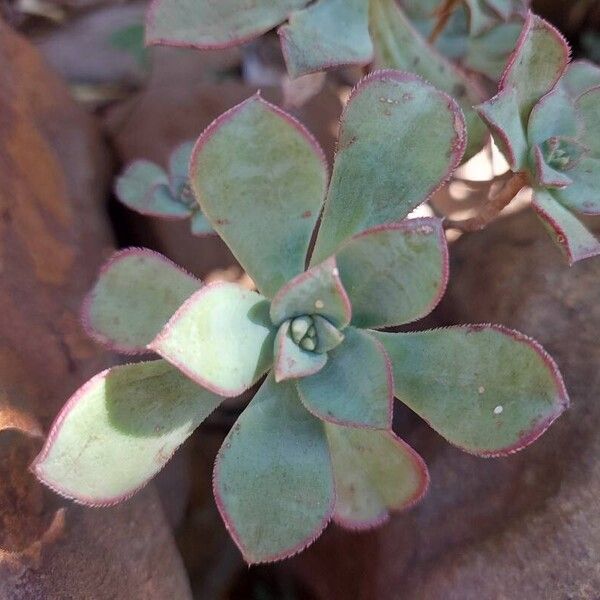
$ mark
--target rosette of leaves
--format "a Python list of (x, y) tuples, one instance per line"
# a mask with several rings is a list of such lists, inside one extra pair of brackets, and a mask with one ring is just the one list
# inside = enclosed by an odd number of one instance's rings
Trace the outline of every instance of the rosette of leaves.
[(455, 98), (465, 114), (469, 133), (465, 159), (471, 157), (483, 147), (487, 133), (486, 128), (472, 108), (486, 97), (475, 80), (434, 49), (410, 22), (395, 0), (260, 0), (250, 3), (244, 0), (153, 0), (146, 19), (146, 41), (151, 44), (194, 47), (200, 49), (222, 48), (236, 45), (259, 36), (277, 25), (288, 73), (293, 78), (343, 65), (364, 65), (373, 64), (375, 69), (399, 69), (416, 73)]
[(529, 2), (525, 0), (403, 0), (401, 6), (422, 35), (429, 39), (444, 56), (458, 62), (466, 69), (482, 74), (495, 82), (499, 79), (520, 35)]
[[(231, 283), (202, 284), (153, 252), (137, 249), (120, 251), (104, 268), (84, 307), (87, 328), (108, 345), (132, 353), (154, 350), (161, 359), (116, 367), (97, 375), (76, 392), (59, 415), (33, 468), (39, 478), (59, 493), (90, 505), (110, 505), (133, 493), (163, 466), (175, 449), (224, 398), (237, 396), (267, 376), (224, 440), (214, 465), (214, 496), (226, 526), (249, 564), (292, 556), (315, 540), (330, 520), (353, 529), (372, 527), (423, 497), (429, 480), (423, 459), (391, 430), (393, 396), (415, 411), (452, 444), (482, 457), (511, 454), (536, 439), (569, 403), (557, 366), (536, 342), (518, 333), (493, 325), (476, 325), (409, 333), (385, 333), (379, 329), (409, 322), (428, 314), (443, 295), (448, 274), (447, 248), (440, 220), (432, 218), (401, 220), (449, 178), (464, 151), (464, 120), (454, 100), (412, 75), (384, 70), (367, 77), (353, 90), (341, 119), (339, 142), (330, 183), (323, 153), (311, 135), (289, 115), (255, 95), (221, 116), (199, 137), (191, 162), (191, 182), (203, 212), (257, 285), (256, 292)], [(310, 256), (310, 243), (321, 212), (322, 218)]]
[(543, 19), (530, 13), (527, 19), (515, 50), (502, 77), (497, 95), (477, 108), (486, 122), (516, 177), (522, 180), (516, 191), (527, 182), (533, 189), (533, 207), (570, 263), (600, 254), (600, 244), (576, 215), (600, 215), (600, 69), (590, 63), (580, 62), (569, 63), (569, 48), (561, 34)]
[(170, 155), (168, 163), (168, 173), (160, 166), (148, 160), (137, 160), (131, 163), (117, 179), (115, 189), (118, 199), (129, 208), (143, 215), (175, 220), (190, 219), (191, 232), (195, 235), (202, 236), (214, 233), (212, 227), (202, 213), (194, 197), (188, 178), (188, 165), (195, 142), (186, 142), (176, 147)]

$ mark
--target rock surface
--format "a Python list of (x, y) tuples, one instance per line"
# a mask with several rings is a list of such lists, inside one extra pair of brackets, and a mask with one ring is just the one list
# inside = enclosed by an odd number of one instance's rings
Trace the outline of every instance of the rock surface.
[(70, 98), (67, 90), (27, 42), (0, 22), (0, 136), (2, 143), (0, 158), (0, 265), (2, 276), (0, 303), (0, 597), (15, 600), (33, 600), (50, 598), (139, 599), (189, 598), (189, 586), (158, 498), (152, 487), (117, 508), (101, 510), (83, 508), (62, 500), (40, 486), (26, 468), (42, 442), (39, 438), (68, 396), (87, 378), (105, 366), (109, 357), (84, 336), (78, 318), (81, 300), (112, 244), (102, 207), (108, 184), (109, 166), (105, 146), (93, 120)]

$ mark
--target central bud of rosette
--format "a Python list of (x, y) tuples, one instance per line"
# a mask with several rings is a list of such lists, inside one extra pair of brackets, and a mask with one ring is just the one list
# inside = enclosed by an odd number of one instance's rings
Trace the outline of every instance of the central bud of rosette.
[(276, 381), (302, 378), (316, 373), (324, 367), (328, 359), (327, 353), (341, 344), (344, 340), (343, 329), (350, 323), (351, 313), (350, 301), (341, 281), (335, 258), (331, 257), (322, 263), (311, 268), (297, 276), (281, 288), (272, 300), (270, 311), (271, 320), (278, 328), (274, 346), (274, 372)]

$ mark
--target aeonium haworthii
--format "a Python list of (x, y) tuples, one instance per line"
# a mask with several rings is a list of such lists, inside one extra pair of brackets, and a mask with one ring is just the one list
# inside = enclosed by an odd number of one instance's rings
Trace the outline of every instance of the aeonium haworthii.
[[(423, 497), (429, 480), (424, 460), (391, 430), (393, 396), (405, 403), (451, 443), (479, 456), (501, 456), (517, 451), (537, 438), (563, 412), (569, 401), (556, 365), (536, 342), (516, 332), (492, 325), (475, 325), (408, 333), (383, 333), (380, 329), (413, 321), (429, 313), (444, 293), (448, 274), (447, 246), (439, 219), (402, 219), (450, 177), (464, 151), (464, 121), (455, 101), (413, 75), (385, 70), (362, 79), (352, 93), (342, 116), (338, 147), (329, 186), (326, 162), (316, 142), (296, 120), (256, 95), (222, 115), (198, 139), (191, 162), (191, 182), (204, 214), (257, 285), (256, 293), (231, 283), (202, 284), (154, 252), (137, 249), (121, 251), (105, 266), (85, 305), (87, 329), (107, 345), (133, 353), (155, 350), (161, 359), (112, 368), (96, 376), (76, 392), (59, 415), (33, 468), (40, 479), (61, 494), (90, 505), (111, 505), (135, 492), (164, 465), (174, 451), (224, 398), (236, 396), (267, 376), (223, 442), (214, 465), (214, 495), (226, 526), (249, 564), (291, 557), (316, 539), (330, 520), (357, 530), (383, 522), (391, 511), (405, 509)], [(306, 255), (322, 207), (323, 215), (312, 254)]]

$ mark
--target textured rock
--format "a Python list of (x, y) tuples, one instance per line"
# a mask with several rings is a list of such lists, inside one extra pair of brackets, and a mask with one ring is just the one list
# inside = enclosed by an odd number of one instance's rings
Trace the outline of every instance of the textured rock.
[(109, 183), (107, 153), (94, 122), (77, 106), (62, 83), (49, 70), (29, 44), (0, 22), (0, 227), (0, 266), (2, 273), (0, 303), (0, 597), (15, 600), (51, 598), (138, 599), (189, 598), (188, 583), (155, 492), (151, 487), (121, 507), (105, 510), (83, 509), (43, 489), (26, 469), (40, 444), (39, 432), (47, 427), (70, 393), (88, 377), (105, 366), (108, 357), (83, 334), (78, 317), (81, 300), (95, 276), (97, 267), (111, 250), (111, 242), (101, 206)]
[(419, 507), (371, 533), (354, 534), (331, 528), (315, 546), (286, 566), (304, 578), (320, 598), (436, 599), (525, 598), (535, 600), (596, 599), (600, 585), (600, 405), (597, 401), (600, 385), (600, 347), (597, 340), (600, 323), (600, 261), (588, 260), (569, 270), (534, 216), (528, 211), (503, 219), (483, 232), (464, 236), (452, 248), (451, 285), (441, 310), (446, 322), (496, 322), (516, 328), (540, 340), (561, 366), (573, 405), (536, 444), (508, 459), (477, 459), (452, 448), (425, 426), (401, 411), (397, 417), (404, 434), (423, 455), (430, 466), (432, 483), (429, 494)]

